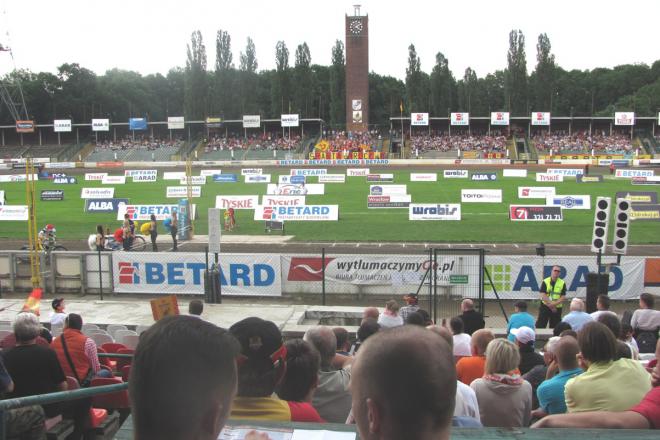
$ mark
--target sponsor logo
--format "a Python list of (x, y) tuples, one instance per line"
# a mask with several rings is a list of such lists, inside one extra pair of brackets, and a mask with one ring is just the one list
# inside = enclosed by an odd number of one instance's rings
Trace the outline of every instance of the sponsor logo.
[(624, 199), (629, 201), (635, 204), (658, 204), (658, 196), (657, 192), (640, 192), (635, 191), (631, 192), (616, 192), (616, 199)]
[(125, 176), (104, 176), (102, 180), (102, 184), (125, 184), (126, 178)]
[(580, 168), (573, 169), (565, 168), (548, 168), (546, 172), (546, 174), (560, 175), (567, 176), (575, 176), (580, 175), (584, 173), (584, 170)]
[(367, 196), (367, 208), (408, 208), (411, 202), (411, 196), (407, 194), (403, 195), (373, 195)]
[(348, 177), (364, 177), (370, 174), (370, 170), (367, 168), (348, 168), (346, 171)]
[(510, 205), (509, 208), (510, 221), (563, 221), (562, 208), (558, 206), (523, 205)]
[(409, 207), (409, 220), (461, 220), (461, 204), (411, 204)]
[(140, 284), (139, 269), (139, 263), (122, 262), (118, 262), (119, 274), (119, 284)]
[(261, 203), (264, 207), (275, 206), (301, 206), (305, 205), (305, 196), (294, 196), (290, 195), (286, 196), (275, 196), (264, 195), (262, 198), (262, 203)]
[(217, 195), (215, 207), (221, 209), (225, 209), (232, 208), (237, 210), (254, 209), (258, 206), (258, 195), (234, 196)]
[(108, 199), (113, 198), (115, 188), (82, 188), (80, 198), (85, 199), (99, 198), (100, 199)]
[(469, 173), (468, 170), (444, 170), (443, 175), (444, 178), (463, 178), (467, 179), (469, 177)]
[(153, 169), (149, 170), (125, 170), (124, 173), (125, 177), (147, 176), (157, 176), (157, 170)]
[(168, 129), (184, 129), (185, 124), (185, 120), (184, 117), (168, 117)]
[(394, 178), (393, 174), (389, 173), (385, 174), (368, 174), (366, 180), (368, 182), (393, 182)]
[(370, 185), (370, 190), (369, 195), (407, 195), (407, 185)]
[(322, 281), (323, 277), (323, 271), (334, 258), (326, 258), (324, 259), (316, 257), (292, 257), (291, 260), (287, 277), (287, 281)]
[(590, 196), (588, 195), (557, 195), (553, 196), (548, 196), (546, 199), (546, 205), (551, 206), (560, 206), (564, 209), (591, 209)]
[(290, 171), (290, 175), (293, 176), (298, 176), (296, 175), (305, 176), (315, 176), (327, 174), (327, 169), (291, 169)]
[(56, 184), (77, 184), (77, 180), (75, 177), (63, 176), (61, 177), (54, 177), (53, 179), (53, 183)]
[(496, 173), (473, 173), (471, 176), (471, 180), (476, 181), (494, 181), (498, 178)]
[(64, 200), (64, 191), (62, 190), (42, 190), (40, 194), (40, 197), (42, 201), (60, 201)]
[(119, 206), (123, 204), (126, 205), (129, 203), (129, 200), (124, 198), (113, 198), (111, 199), (87, 199), (85, 205), (85, 212), (94, 213), (105, 213), (118, 212)]
[[(188, 198), (188, 186), (173, 186), (175, 187), (168, 186), (166, 189), (166, 198)], [(201, 186), (192, 186), (191, 191), (191, 197), (201, 197)]]
[(187, 176), (184, 176), (184, 177), (180, 179), (180, 185), (186, 185), (190, 182), (191, 185), (202, 185), (206, 184), (206, 176), (190, 176), (189, 180)]
[(503, 172), (503, 177), (527, 177), (527, 170), (525, 169), (504, 169)]
[(563, 178), (564, 176), (560, 174), (537, 173), (536, 176), (536, 181), (539, 182), (563, 182)]
[(245, 178), (245, 183), (269, 183), (271, 180), (271, 175), (269, 174), (262, 174), (258, 175), (246, 175)]
[(184, 172), (164, 172), (163, 175), (163, 180), (180, 180), (186, 177), (186, 173)]
[[(171, 212), (178, 212), (178, 205), (136, 205), (120, 204), (118, 211), (117, 220), (123, 220), (124, 214), (128, 214), (131, 220), (149, 220), (151, 215), (155, 215), (157, 221), (161, 221), (171, 216)], [(192, 205), (191, 215), (194, 219), (196, 209), (196, 205)]]
[(50, 169), (68, 169), (75, 168), (75, 162), (51, 162), (45, 164), (45, 168)]
[(71, 121), (70, 119), (68, 120), (54, 120), (53, 129), (54, 127), (54, 132), (71, 132), (72, 124), (71, 126)]
[(132, 181), (135, 183), (144, 182), (153, 182), (157, 181), (157, 175), (137, 175), (132, 177)]
[(660, 221), (660, 205), (656, 204), (642, 204), (632, 203), (631, 205), (630, 214), (631, 220), (640, 221)]
[(243, 127), (246, 128), (256, 128), (260, 127), (261, 123), (260, 115), (243, 115)]
[(308, 184), (304, 185), (284, 184), (282, 185), (268, 184), (266, 194), (269, 195), (323, 195), (324, 193), (325, 184)]
[(92, 131), (109, 131), (109, 119), (92, 119)]
[(299, 125), (299, 115), (297, 114), (282, 114), (281, 117), (281, 126), (284, 127), (298, 127)]
[(109, 174), (105, 173), (87, 173), (86, 172), (84, 181), (101, 181)]
[(471, 190), (461, 189), (461, 196), (462, 202), (473, 203), (502, 203), (502, 190), (498, 189), (494, 190)]
[(217, 169), (213, 169), (209, 170), (208, 169), (206, 170), (200, 170), (200, 176), (208, 177), (210, 176), (222, 174), (221, 170)]
[(660, 177), (633, 177), (630, 182), (634, 185), (659, 185), (660, 183)]
[(260, 206), (255, 209), (254, 220), (296, 221), (338, 221), (338, 205), (305, 205), (303, 206), (274, 206), (268, 207)]
[(246, 169), (241, 169), (241, 174), (244, 175), (249, 175), (262, 174), (263, 170), (264, 169), (258, 168), (248, 168)]
[(555, 196), (555, 187), (518, 187), (518, 198), (536, 198), (545, 199), (549, 196)]
[(0, 205), (0, 220), (5, 221), (28, 221), (28, 207), (24, 205)]
[(576, 182), (579, 183), (598, 183), (603, 182), (603, 177), (602, 175), (592, 176), (585, 176), (582, 174), (580, 174), (576, 176)]
[(327, 174), (323, 175), (319, 175), (318, 178), (318, 182), (321, 183), (345, 183), (346, 175), (342, 174)]
[(433, 181), (433, 182), (437, 181), (437, 174), (435, 173), (411, 173), (410, 176), (410, 180), (413, 181)]
[(620, 178), (625, 178), (646, 177), (650, 177), (654, 176), (654, 170), (650, 170), (628, 169), (617, 169), (615, 172), (615, 177)]
[(213, 175), (213, 181), (217, 183), (225, 183), (230, 182), (234, 183), (238, 181), (237, 176), (236, 174), (215, 174), (217, 175)]

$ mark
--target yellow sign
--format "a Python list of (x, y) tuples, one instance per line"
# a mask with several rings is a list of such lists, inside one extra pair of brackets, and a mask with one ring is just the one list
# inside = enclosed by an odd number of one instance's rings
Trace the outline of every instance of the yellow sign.
[(152, 310), (152, 314), (155, 321), (157, 321), (167, 316), (179, 315), (179, 310), (178, 303), (176, 295), (170, 295), (151, 300), (150, 302)]

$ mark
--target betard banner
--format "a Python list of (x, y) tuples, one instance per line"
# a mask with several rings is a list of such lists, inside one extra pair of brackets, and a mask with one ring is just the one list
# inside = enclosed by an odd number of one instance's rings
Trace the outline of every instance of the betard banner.
[(633, 126), (635, 123), (635, 112), (615, 112), (615, 126)]
[(491, 125), (493, 125), (508, 126), (509, 124), (510, 113), (508, 112), (491, 112)]
[(465, 126), (469, 125), (469, 113), (451, 113), (451, 125), (458, 126)]
[[(118, 293), (146, 293), (200, 295), (204, 294), (204, 273), (206, 266), (204, 253), (151, 253), (143, 252), (137, 253), (115, 252), (112, 258), (114, 291)], [(260, 296), (281, 296), (280, 255), (263, 254), (245, 255), (233, 254), (231, 259), (223, 258), (220, 263), (219, 277), (223, 295)]]
[[(550, 276), (553, 265), (559, 265), (561, 269), (560, 277), (565, 281), (567, 290), (567, 297), (571, 298), (576, 296), (584, 298), (586, 295), (587, 277), (588, 272), (597, 272), (595, 257), (574, 256), (556, 257), (549, 258), (524, 256), (487, 256), (485, 266), (488, 271), (500, 298), (505, 299), (538, 299), (540, 286), (544, 278)], [(621, 265), (612, 267), (609, 277), (608, 295), (612, 299), (631, 299), (638, 298), (644, 287), (645, 258), (627, 256), (621, 260)], [(485, 283), (485, 297), (492, 299), (495, 295), (490, 284)], [(563, 307), (568, 311), (568, 301)]]
[(411, 119), (410, 121), (412, 126), (428, 126), (429, 124), (429, 114), (427, 113), (411, 113)]
[(548, 126), (550, 125), (550, 121), (551, 115), (549, 112), (535, 112), (531, 114), (531, 125), (536, 126)]

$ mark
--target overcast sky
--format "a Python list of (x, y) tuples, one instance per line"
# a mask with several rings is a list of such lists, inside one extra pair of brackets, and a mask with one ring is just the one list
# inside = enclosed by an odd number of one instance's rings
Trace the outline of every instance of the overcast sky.
[[(172, 67), (185, 65), (186, 46), (193, 30), (201, 30), (207, 50), (209, 69), (213, 68), (215, 60), (215, 36), (218, 29), (227, 30), (231, 36), (234, 61), (238, 67), (239, 52), (245, 50), (246, 37), (253, 37), (256, 47), (259, 70), (274, 68), (275, 48), (277, 40), (285, 40), (290, 52), (290, 66), (294, 63), (295, 46), (305, 41), (309, 45), (313, 63), (329, 65), (335, 39), (344, 39), (344, 15), (353, 13), (352, 3), (333, 0), (318, 1), (268, 0), (233, 1), (207, 0), (119, 0), (109, 1), (87, 0), (1, 0), (0, 43), (12, 47), (16, 68), (53, 72), (64, 62), (76, 62), (100, 74), (114, 67), (147, 74), (158, 72), (165, 74)], [(528, 0), (450, 1), (418, 1), (362, 0), (362, 13), (369, 16), (370, 40), (370, 70), (403, 79), (407, 63), (407, 47), (411, 43), (415, 44), (424, 71), (431, 73), (437, 51), (444, 53), (455, 76), (461, 78), (466, 67), (471, 66), (480, 77), (505, 67), (509, 30), (520, 29), (525, 33), (528, 70), (532, 71), (536, 62), (536, 41), (539, 33), (548, 33), (557, 63), (566, 69), (590, 69), (628, 63), (651, 63), (660, 57), (660, 1), (564, 0), (533, 2)], [(12, 69), (12, 65), (8, 52), (0, 52), (0, 75)]]

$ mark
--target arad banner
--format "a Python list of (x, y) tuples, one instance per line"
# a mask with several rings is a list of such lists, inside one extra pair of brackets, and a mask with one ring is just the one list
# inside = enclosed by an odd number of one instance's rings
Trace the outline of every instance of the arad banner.
[(533, 112), (531, 115), (531, 125), (536, 126), (548, 126), (550, 125), (551, 115), (549, 112)]
[(173, 117), (168, 117), (167, 121), (168, 129), (171, 130), (184, 129), (185, 125), (185, 118), (182, 116), (175, 116)]
[(54, 132), (71, 132), (72, 130), (72, 123), (71, 119), (62, 119), (58, 120), (54, 120), (53, 125)]
[(461, 203), (502, 203), (502, 189), (461, 189)]
[(115, 188), (82, 188), (80, 199), (110, 199), (114, 197)]
[(429, 221), (438, 220), (461, 221), (461, 204), (409, 204), (409, 220), (412, 221), (422, 220)]
[[(131, 220), (137, 220), (141, 221), (146, 220), (150, 220), (152, 214), (156, 216), (156, 221), (162, 221), (170, 217), (172, 212), (178, 212), (178, 205), (169, 204), (157, 205), (125, 205), (121, 204), (118, 211), (117, 220), (123, 220), (125, 214), (128, 214)], [(194, 203), (192, 206), (191, 214), (194, 219), (196, 211), (196, 206)]]
[(491, 125), (507, 126), (509, 125), (510, 113), (508, 112), (491, 112)]
[(546, 197), (546, 206), (559, 206), (564, 209), (570, 209), (591, 210), (591, 200), (590, 195), (555, 195)]
[[(585, 298), (588, 273), (597, 271), (596, 259), (591, 256), (553, 256), (550, 260), (546, 257), (530, 256), (518, 256), (486, 255), (485, 266), (493, 281), (499, 297), (503, 299), (538, 299), (539, 288), (544, 279), (550, 276), (553, 265), (557, 265), (561, 268), (560, 277), (566, 282), (567, 298), (578, 297)], [(621, 260), (621, 265), (610, 267), (608, 292), (609, 298), (618, 300), (638, 298), (644, 287), (644, 257), (627, 256)], [(484, 284), (486, 298), (496, 298), (492, 288), (488, 282)]]
[(511, 221), (563, 221), (562, 206), (530, 205), (509, 205), (509, 215)]
[(549, 196), (555, 195), (556, 191), (555, 187), (518, 187), (518, 198), (525, 199), (541, 199), (545, 200)]
[(635, 125), (635, 112), (615, 112), (615, 126), (631, 126)]
[[(148, 253), (114, 252), (112, 262), (114, 291), (118, 293), (156, 293), (163, 294), (204, 295), (204, 272), (207, 268), (204, 253)], [(232, 254), (231, 258), (222, 258), (220, 264), (220, 283), (223, 295), (260, 296), (281, 296), (281, 279), (280, 256), (269, 254), (254, 254), (248, 255)]]
[(215, 208), (221, 209), (225, 209), (232, 208), (236, 210), (248, 210), (255, 209), (259, 205), (258, 201), (259, 197), (256, 195), (216, 195)]
[(156, 169), (128, 169), (124, 171), (125, 178), (126, 177), (147, 176), (157, 176), (158, 172)]
[(451, 125), (456, 126), (465, 126), (469, 125), (469, 113), (451, 113)]
[(428, 126), (429, 124), (429, 114), (427, 113), (411, 113), (410, 122), (412, 126)]
[[(168, 186), (166, 189), (166, 198), (188, 198), (188, 186)], [(201, 186), (191, 186), (191, 197), (196, 198), (201, 197)]]
[(25, 205), (0, 205), (0, 221), (28, 221), (28, 207)]
[(337, 205), (305, 205), (303, 206), (259, 206), (255, 209), (254, 218), (255, 221), (262, 221), (266, 220), (273, 221), (337, 221), (339, 209)]

